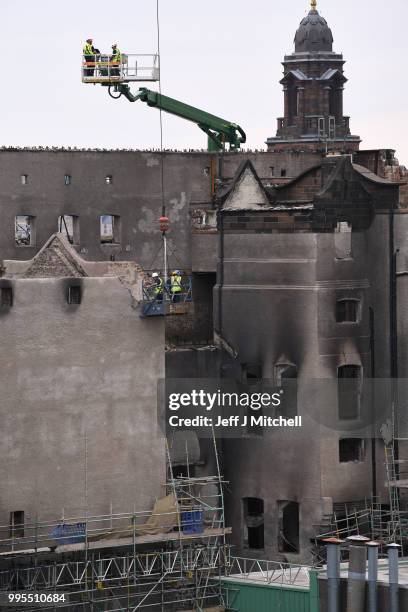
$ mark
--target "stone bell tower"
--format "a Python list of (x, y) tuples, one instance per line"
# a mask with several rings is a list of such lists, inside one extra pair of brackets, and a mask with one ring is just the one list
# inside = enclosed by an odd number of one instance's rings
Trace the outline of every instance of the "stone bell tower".
[(316, 9), (317, 0), (311, 0), (311, 11), (301, 22), (295, 36), (295, 52), (284, 57), (284, 75), (281, 81), (284, 91), (284, 117), (278, 119), (278, 125), (276, 137), (267, 138), (268, 150), (322, 151), (333, 150), (348, 153), (359, 149), (360, 137), (351, 135), (348, 117), (343, 115), (343, 97), (344, 85), (347, 81), (343, 71), (344, 62), (342, 54), (338, 54), (333, 51), (333, 38), (331, 30), (326, 21)]

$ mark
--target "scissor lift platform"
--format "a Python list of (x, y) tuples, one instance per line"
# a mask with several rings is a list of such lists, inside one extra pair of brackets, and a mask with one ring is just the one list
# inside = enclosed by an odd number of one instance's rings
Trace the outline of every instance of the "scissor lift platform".
[(120, 63), (110, 61), (111, 55), (102, 53), (93, 56), (90, 62), (90, 56), (82, 56), (81, 74), (83, 83), (100, 84), (112, 84), (136, 82), (152, 82), (159, 81), (160, 75), (160, 63), (158, 54), (122, 54)]

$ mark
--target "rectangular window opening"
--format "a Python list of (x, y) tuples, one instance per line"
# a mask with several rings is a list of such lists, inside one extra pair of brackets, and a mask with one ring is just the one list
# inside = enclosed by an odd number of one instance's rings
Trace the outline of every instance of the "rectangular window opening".
[(285, 169), (281, 169), (281, 177), (286, 177), (287, 174), (287, 170)]
[(26, 185), (28, 182), (28, 175), (24, 174), (22, 174), (21, 177), (21, 183), (22, 185)]
[(101, 244), (120, 244), (120, 217), (113, 215), (102, 215), (100, 218), (100, 240)]
[(364, 439), (354, 438), (345, 438), (339, 440), (339, 463), (356, 462), (364, 462), (365, 458), (365, 448)]
[(71, 285), (68, 287), (68, 291), (67, 300), (68, 304), (72, 304), (77, 305), (81, 304), (82, 298), (82, 289), (80, 285)]
[(351, 233), (352, 231), (352, 227), (350, 222), (346, 221), (339, 221), (338, 223), (337, 221), (336, 230), (335, 228), (336, 233)]
[(245, 544), (248, 548), (255, 549), (264, 549), (264, 499), (248, 497), (243, 499), (244, 520), (245, 526), (245, 532), (244, 536)]
[(112, 184), (113, 182), (113, 176), (111, 175), (106, 175), (105, 180), (106, 184)]
[(68, 240), (72, 244), (79, 244), (79, 217), (74, 215), (62, 215), (58, 217), (58, 232), (64, 235)]
[(15, 217), (15, 242), (17, 246), (35, 246), (35, 236), (34, 217), (25, 215), (19, 215)]
[(361, 366), (357, 365), (345, 365), (338, 368), (338, 415), (340, 420), (349, 420), (358, 419), (360, 415), (360, 401), (362, 376), (361, 371)]
[(335, 246), (335, 255), (337, 259), (349, 259), (352, 255), (352, 225), (347, 221), (339, 221), (335, 228), (334, 240)]
[(9, 534), (10, 538), (20, 538), (24, 537), (24, 524), (25, 520), (24, 515), (24, 511), (11, 511), (10, 514), (10, 525)]
[(0, 287), (0, 306), (6, 308), (12, 307), (13, 303), (13, 292), (12, 287)]
[(299, 534), (299, 504), (296, 502), (284, 500), (278, 502), (278, 519), (279, 523), (278, 544), (279, 552), (294, 553), (299, 553), (300, 549)]
[(66, 185), (70, 185), (71, 183), (71, 175), (66, 174), (64, 177), (64, 184)]
[(359, 300), (352, 300), (344, 299), (342, 300), (338, 300), (336, 306), (336, 322), (340, 323), (347, 322), (357, 322), (358, 320)]
[(281, 364), (283, 363), (275, 365), (275, 380), (277, 385), (282, 388), (283, 392), (281, 405), (278, 409), (277, 412), (286, 418), (294, 418), (298, 413), (297, 403), (298, 404), (297, 390), (298, 384), (297, 386), (298, 371), (297, 366), (293, 364)]

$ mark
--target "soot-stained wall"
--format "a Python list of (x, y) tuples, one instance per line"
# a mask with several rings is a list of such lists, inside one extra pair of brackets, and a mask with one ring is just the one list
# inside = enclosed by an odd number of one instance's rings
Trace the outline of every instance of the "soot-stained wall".
[(13, 306), (1, 314), (2, 345), (0, 372), (2, 434), (0, 444), (2, 493), (0, 503), (0, 524), (8, 524), (10, 512), (24, 510), (26, 520), (66, 517), (83, 516), (86, 509), (89, 515), (109, 514), (112, 501), (114, 512), (133, 512), (134, 507), (138, 510), (150, 510), (156, 498), (161, 495), (165, 474), (165, 445), (157, 430), (156, 413), (157, 380), (164, 377), (164, 319), (141, 319), (128, 289), (116, 278), (90, 278), (74, 279), (82, 288), (82, 299), (79, 305), (67, 304), (67, 279), (35, 278), (9, 281), (13, 289)]

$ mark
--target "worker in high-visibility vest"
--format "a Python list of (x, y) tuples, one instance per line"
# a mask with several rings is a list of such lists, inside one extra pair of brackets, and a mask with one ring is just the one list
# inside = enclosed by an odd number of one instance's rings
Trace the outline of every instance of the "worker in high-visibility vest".
[[(95, 63), (95, 57), (97, 50), (93, 47), (93, 38), (88, 38), (83, 48), (83, 56), (84, 62), (89, 63)], [(90, 77), (94, 75), (94, 68), (84, 68), (84, 76)]]
[(163, 298), (163, 281), (162, 279), (156, 271), (152, 275), (153, 282), (154, 282), (152, 290), (152, 295), (153, 293), (154, 299), (158, 302), (162, 302)]
[(170, 284), (170, 289), (173, 302), (180, 302), (182, 294), (182, 276), (180, 270), (176, 270), (171, 273)]
[(121, 63), (122, 55), (116, 43), (115, 43), (113, 44), (112, 45), (112, 54), (110, 58), (110, 63), (114, 65), (110, 67), (110, 72), (111, 76), (120, 76), (120, 68), (119, 68)]

